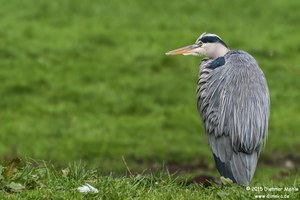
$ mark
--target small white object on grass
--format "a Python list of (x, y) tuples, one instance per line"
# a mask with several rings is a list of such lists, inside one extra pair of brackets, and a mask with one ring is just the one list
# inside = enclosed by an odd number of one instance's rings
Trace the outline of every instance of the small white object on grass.
[(79, 191), (79, 192), (84, 193), (98, 193), (98, 189), (95, 188), (89, 184), (86, 184), (82, 186), (77, 188)]

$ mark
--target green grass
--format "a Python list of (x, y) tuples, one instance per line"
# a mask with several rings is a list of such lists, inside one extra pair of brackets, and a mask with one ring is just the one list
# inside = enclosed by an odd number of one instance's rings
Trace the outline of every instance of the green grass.
[[(175, 48), (190, 44), (204, 31), (215, 33), (222, 37), (231, 49), (242, 49), (252, 54), (257, 60), (267, 78), (271, 96), (271, 113), (269, 125), (269, 136), (252, 184), (281, 185), (286, 182), (292, 183), (299, 171), (300, 149), (300, 103), (299, 31), (300, 5), (297, 0), (283, 1), (226, 1), (216, 0), (201, 2), (196, 0), (174, 1), (153, 0), (149, 2), (136, 0), (118, 1), (91, 0), (33, 1), (0, 0), (0, 125), (0, 158), (28, 157), (53, 163), (57, 170), (75, 161), (81, 160), (93, 169), (97, 169), (102, 176), (98, 174), (97, 180), (105, 179), (113, 185), (118, 183), (131, 192), (127, 193), (128, 197), (132, 196), (135, 189), (129, 190), (136, 180), (123, 177), (126, 171), (122, 158), (123, 155), (132, 171), (139, 172), (149, 169), (157, 169), (164, 165), (176, 165), (175, 171), (182, 171), (179, 177), (188, 174), (206, 174), (217, 176), (213, 161), (196, 107), (196, 83), (200, 58), (190, 57), (166, 57), (164, 53)], [(175, 199), (196, 197), (203, 191), (209, 193), (209, 189), (204, 190), (176, 185), (171, 181), (166, 187), (173, 192), (167, 193), (153, 185), (158, 200), (161, 195), (179, 194)], [(53, 187), (47, 185), (49, 181), (45, 178), (44, 186), (50, 190), (25, 190), (16, 196), (36, 195), (48, 192), (58, 196)], [(142, 193), (149, 189), (139, 185), (137, 190)], [(292, 162), (292, 167), (287, 167), (288, 161)], [(197, 167), (203, 164), (207, 167)], [(62, 187), (67, 188), (67, 182)], [(275, 177), (274, 182), (269, 181)]]
[[(4, 175), (0, 177), (1, 187), (0, 198), (3, 199), (254, 199), (255, 195), (276, 196), (284, 196), (290, 199), (296, 199), (300, 197), (299, 192), (291, 191), (284, 191), (285, 186), (292, 190), (300, 187), (299, 178), (294, 178), (289, 180), (285, 180), (279, 184), (272, 182), (262, 185), (257, 183), (247, 189), (247, 188), (232, 184), (222, 185), (213, 184), (209, 189), (198, 184), (187, 185), (185, 179), (180, 179), (167, 171), (162, 169), (158, 172), (150, 174), (141, 174), (128, 176), (124, 176), (116, 178), (111, 175), (105, 176), (101, 176), (94, 170), (87, 170), (87, 167), (81, 162), (74, 163), (59, 171), (48, 164), (28, 160), (23, 163), (19, 163), (12, 167), (14, 161), (1, 169)], [(77, 188), (87, 183), (98, 189), (98, 193), (80, 193)], [(283, 191), (268, 191), (280, 187)]]

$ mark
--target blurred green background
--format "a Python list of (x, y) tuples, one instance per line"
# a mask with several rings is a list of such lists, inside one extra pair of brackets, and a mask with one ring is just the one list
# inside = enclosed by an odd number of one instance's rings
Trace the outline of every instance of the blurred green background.
[(269, 136), (259, 162), (257, 176), (269, 169), (269, 176), (287, 176), (298, 172), (300, 161), (300, 54), (300, 4), (298, 0), (234, 1), (211, 0), (207, 1), (192, 0), (180, 1), (155, 0), (149, 1), (128, 0), (124, 1), (92, 0), (88, 1), (72, 0), (34, 1), (0, 0), (0, 156), (2, 160), (18, 156), (50, 161), (57, 165), (65, 165), (70, 162), (82, 160), (100, 169), (104, 173), (125, 173), (126, 169), (122, 160), (122, 155), (133, 171), (152, 169), (164, 164), (175, 170), (201, 171), (212, 174), (217, 174), (196, 106), (196, 84), (200, 57), (166, 57), (164, 53), (175, 48), (193, 43), (202, 32), (217, 33), (232, 49), (243, 49), (254, 56), (263, 70), (268, 81), (271, 97), (271, 115), (269, 125)]

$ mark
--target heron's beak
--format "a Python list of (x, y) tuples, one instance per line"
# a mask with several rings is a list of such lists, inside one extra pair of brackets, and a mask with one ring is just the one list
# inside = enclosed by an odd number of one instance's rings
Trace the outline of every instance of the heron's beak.
[(193, 55), (197, 54), (197, 51), (200, 46), (196, 44), (192, 44), (194, 45), (191, 45), (177, 49), (170, 51), (164, 54), (169, 55)]

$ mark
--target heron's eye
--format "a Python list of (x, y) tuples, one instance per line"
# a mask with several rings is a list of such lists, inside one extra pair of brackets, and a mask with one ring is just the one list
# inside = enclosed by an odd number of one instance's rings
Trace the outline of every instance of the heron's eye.
[(197, 45), (202, 46), (203, 44), (204, 43), (200, 40), (199, 39), (196, 43)]

